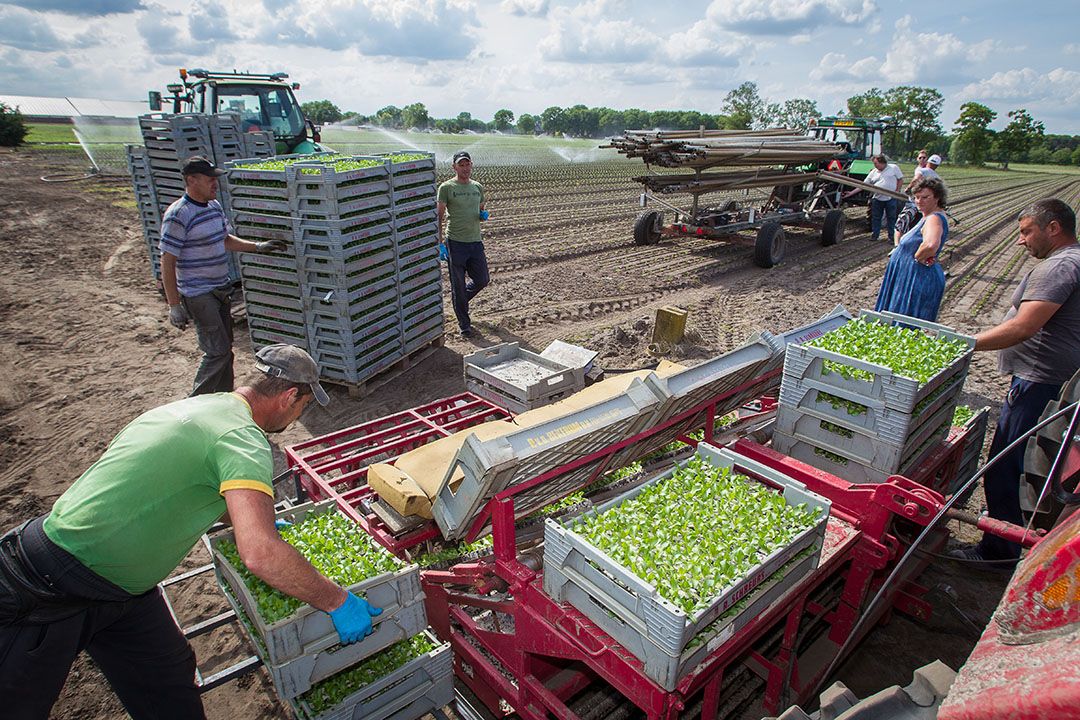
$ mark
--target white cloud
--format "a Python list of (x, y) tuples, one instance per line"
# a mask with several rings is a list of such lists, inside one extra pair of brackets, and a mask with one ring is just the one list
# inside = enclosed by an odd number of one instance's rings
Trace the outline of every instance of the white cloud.
[(1080, 72), (1059, 67), (1047, 73), (1042, 73), (1028, 67), (1017, 69), (994, 73), (990, 78), (970, 84), (963, 88), (962, 94), (984, 101), (1043, 102), (1061, 107), (1075, 106), (1080, 103)]
[(869, 56), (855, 61), (849, 60), (845, 54), (841, 53), (828, 52), (821, 59), (818, 64), (809, 74), (810, 79), (818, 82), (839, 83), (852, 81), (865, 82), (873, 81), (880, 76), (881, 62), (876, 56)]
[(548, 15), (549, 9), (549, 0), (503, 0), (500, 5), (503, 11), (515, 16), (524, 17), (544, 17)]
[(803, 34), (822, 27), (859, 26), (872, 19), (879, 10), (874, 0), (713, 0), (707, 11), (707, 17), (717, 25), (735, 31), (753, 35), (778, 35)]
[(117, 13), (129, 13), (143, 8), (142, 0), (6, 0), (7, 4), (18, 6), (37, 11), (52, 11), (82, 16), (88, 16), (105, 15)]
[(1068, 43), (1063, 47), (1063, 51), (1067, 54), (1080, 54), (1080, 44), (1076, 43)]
[(974, 66), (986, 60), (993, 52), (1003, 50), (1005, 46), (994, 40), (966, 42), (952, 33), (917, 32), (912, 16), (905, 16), (896, 22), (892, 44), (881, 67), (883, 80), (896, 84), (955, 84), (971, 80), (976, 72)]
[(65, 45), (41, 15), (12, 5), (0, 5), (0, 44), (24, 50), (43, 52), (49, 52), (62, 49)]

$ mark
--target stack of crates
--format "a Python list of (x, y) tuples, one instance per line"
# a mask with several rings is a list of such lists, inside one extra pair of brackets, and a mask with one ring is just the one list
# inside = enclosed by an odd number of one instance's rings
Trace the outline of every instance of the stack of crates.
[(388, 158), (392, 193), (391, 209), (400, 288), (400, 308), (404, 350), (407, 354), (442, 335), (444, 321), (438, 253), (435, 159), (433, 154), (409, 151), (383, 155)]
[(441, 281), (436, 234), (434, 156), (396, 163), (391, 158), (358, 156), (346, 159), (364, 161), (365, 167), (339, 168), (324, 155), (281, 156), (282, 166), (272, 169), (250, 167), (251, 163), (229, 163), (230, 220), (240, 236), (288, 241), (289, 248), (280, 254), (241, 254), (240, 263), (252, 341), (255, 348), (280, 341), (305, 347), (317, 362), (323, 379), (354, 385), (362, 383), (443, 334)]
[(161, 215), (146, 146), (129, 144), (125, 146), (128, 171), (131, 175), (133, 190), (146, 244), (152, 274), (155, 279), (160, 278), (160, 251), (159, 247), (161, 226)]
[[(792, 344), (787, 347), (772, 445), (776, 450), (849, 481), (860, 483), (881, 483), (893, 474), (910, 475), (947, 436), (973, 353), (974, 339), (933, 323), (894, 314), (862, 311), (859, 317), (891, 324), (900, 324), (966, 343), (969, 350), (924, 383), (895, 374), (888, 368), (805, 345)], [(835, 362), (860, 370), (866, 377), (849, 377), (829, 369), (828, 364)]]
[[(171, 114), (156, 113), (140, 116), (139, 122), (144, 144), (138, 157), (132, 155), (134, 146), (129, 147), (129, 167), (132, 171), (133, 183), (147, 241), (152, 244), (151, 263), (154, 277), (160, 280), (159, 243), (162, 216), (171, 204), (183, 196), (186, 187), (181, 172), (184, 161), (195, 155), (202, 155), (220, 166), (234, 159), (271, 157), (274, 153), (273, 134), (266, 132), (240, 133), (240, 116), (234, 112), (211, 115), (193, 113)], [(144, 211), (141, 193), (145, 192), (147, 176), (154, 201), (153, 214)], [(239, 279), (239, 267), (234, 256), (230, 254), (230, 276), (234, 281)], [(229, 198), (222, 183), (217, 194), (223, 208), (229, 208)], [(134, 168), (136, 164), (145, 169), (138, 180)]]

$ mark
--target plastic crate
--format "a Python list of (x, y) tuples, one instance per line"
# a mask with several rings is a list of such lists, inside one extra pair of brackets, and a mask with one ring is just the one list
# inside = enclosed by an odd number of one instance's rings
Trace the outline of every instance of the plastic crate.
[[(973, 337), (962, 335), (945, 326), (891, 313), (880, 313), (863, 310), (858, 317), (873, 319), (892, 325), (902, 324), (925, 330), (937, 335), (962, 341), (970, 347), (968, 351), (925, 383), (893, 373), (889, 368), (806, 345), (792, 344), (787, 346), (781, 390), (782, 394), (786, 385), (796, 384), (794, 391), (800, 398), (807, 389), (817, 389), (874, 408), (887, 407), (910, 414), (916, 405), (941, 385), (958, 375), (965, 376), (973, 353), (975, 341)], [(828, 372), (823, 368), (825, 361), (831, 361), (867, 372), (873, 379), (846, 378), (837, 372)]]
[(386, 196), (389, 202), (389, 193), (391, 188), (389, 178), (384, 175), (357, 181), (352, 184), (338, 185), (327, 183), (296, 182), (290, 180), (290, 198), (299, 208), (312, 207), (318, 207), (326, 203), (335, 203), (363, 197), (372, 197), (378, 195)]
[[(684, 653), (701, 631), (708, 630), (712, 637), (700, 638), (708, 644), (720, 635), (733, 633), (726, 623), (710, 628), (724, 613), (802, 553), (809, 550), (808, 565), (798, 564), (783, 576), (770, 599), (775, 600), (817, 566), (831, 507), (830, 501), (807, 490), (804, 485), (778, 471), (724, 449), (700, 444), (696, 454), (717, 467), (737, 467), (780, 491), (788, 505), (804, 504), (819, 511), (819, 519), (788, 545), (773, 552), (744, 577), (723, 591), (705, 608), (689, 615), (659, 595), (657, 590), (575, 533), (573, 529), (550, 519), (545, 520), (543, 589), (555, 601), (569, 602), (644, 663), (644, 673), (666, 689), (673, 690), (679, 679), (693, 669), (693, 662), (702, 659), (707, 652)], [(599, 515), (673, 475), (676, 468), (590, 511)], [(744, 623), (763, 608), (746, 608), (740, 614)]]
[(267, 330), (254, 326), (249, 326), (249, 335), (252, 343), (257, 349), (269, 345), (282, 343), (295, 345), (302, 348), (307, 352), (308, 346), (306, 337), (292, 333), (278, 332)]
[(310, 282), (324, 282), (334, 277), (339, 284), (351, 285), (379, 277), (387, 272), (396, 271), (396, 254), (389, 239), (375, 240), (370, 244), (340, 253), (312, 254), (306, 248), (302, 248), (301, 257), (298, 261), (298, 268), (305, 278), (311, 277)]
[[(227, 588), (250, 621), (259, 641), (265, 650), (267, 665), (281, 665), (291, 660), (320, 653), (339, 645), (338, 636), (330, 616), (308, 605), (303, 605), (290, 616), (272, 623), (265, 622), (257, 613), (257, 602), (234, 567), (222, 554), (219, 548), (221, 541), (234, 541), (233, 531), (229, 530), (210, 538), (210, 546), (216, 575), (223, 588)], [(373, 606), (383, 608), (383, 613), (372, 619), (376, 631), (403, 610), (414, 606), (425, 597), (420, 587), (418, 566), (402, 564), (399, 570), (384, 573), (349, 586), (348, 591), (364, 596)], [(418, 628), (399, 636), (401, 629), (391, 637), (379, 636), (378, 632), (359, 642), (341, 649), (337, 653), (349, 653), (355, 662), (399, 640), (422, 631), (427, 620)], [(306, 503), (277, 513), (276, 518), (298, 523), (313, 512), (337, 512), (336, 504), (328, 501), (320, 503)], [(424, 616), (421, 602), (419, 616)]]
[[(410, 291), (421, 285), (426, 285), (433, 282), (435, 272), (440, 270), (440, 261), (435, 253), (428, 257), (419, 257), (407, 263), (398, 263), (398, 275), (403, 291)], [(424, 278), (424, 281), (411, 282), (414, 278)]]
[(332, 353), (345, 357), (362, 358), (376, 348), (381, 347), (390, 339), (400, 337), (400, 330), (397, 323), (396, 312), (392, 311), (387, 315), (373, 316), (371, 324), (355, 331), (351, 331), (318, 323), (308, 323), (307, 330), (309, 344), (313, 352), (324, 354)]
[(449, 643), (442, 643), (428, 630), (424, 634), (436, 645), (435, 649), (410, 661), (391, 673), (356, 690), (333, 708), (317, 713), (302, 698), (291, 701), (293, 711), (299, 720), (409, 720), (422, 717), (434, 710), (450, 704), (454, 698), (453, 655)]
[(380, 305), (389, 298), (395, 298), (399, 295), (393, 274), (373, 282), (361, 282), (355, 286), (344, 287), (330, 283), (321, 282), (318, 277), (313, 278), (311, 273), (307, 273), (301, 283), (304, 293), (305, 310), (309, 313), (316, 313), (326, 316), (337, 316), (343, 320), (354, 319), (363, 315), (367, 309)]
[(968, 442), (963, 449), (954, 477), (950, 483), (948, 490), (949, 494), (956, 493), (962, 484), (968, 480), (980, 466), (981, 455), (988, 426), (990, 407), (982, 407), (963, 427), (964, 432), (971, 431)]
[(366, 364), (340, 363), (331, 358), (327, 359), (317, 358), (320, 371), (320, 376), (335, 381), (350, 384), (359, 384), (383, 372), (397, 363), (404, 355), (399, 345), (396, 349), (387, 349), (386, 355), (374, 356), (366, 360)]
[(345, 258), (351, 253), (365, 252), (368, 248), (393, 244), (392, 232), (389, 223), (376, 225), (354, 226), (353, 230), (343, 231), (321, 232), (317, 229), (305, 228), (297, 232), (297, 243), (305, 254), (328, 258)]
[[(412, 149), (404, 149), (395, 151), (374, 154), (374, 157), (384, 158), (388, 160), (391, 174), (396, 175), (406, 174), (435, 168), (435, 157), (434, 153)], [(390, 160), (390, 156), (403, 154), (418, 155), (423, 155), (424, 157), (413, 160), (398, 162)]]
[(287, 220), (291, 218), (291, 211), (288, 201), (275, 198), (238, 195), (231, 195), (229, 206), (233, 211), (246, 211), (257, 215), (268, 211), (275, 217), (282, 217)]
[(509, 403), (506, 407), (514, 413), (519, 413), (548, 404), (584, 388), (584, 368), (571, 368), (524, 349), (515, 341), (485, 348), (464, 357), (463, 361), (465, 385), (467, 389), (500, 405), (505, 401)]
[(441, 308), (439, 308), (422, 319), (402, 328), (403, 341), (406, 343), (411, 343), (419, 338), (433, 336), (431, 334), (442, 335), (445, 319)]
[[(653, 374), (642, 380), (635, 379), (623, 393), (547, 422), (486, 441), (479, 441), (473, 435), (467, 438), (447, 470), (432, 506), (433, 516), (445, 539), (458, 539), (466, 534), (472, 521), (495, 494), (505, 489), (525, 482), (566, 464), (568, 459), (587, 456), (637, 433), (650, 425), (657, 409), (667, 399), (666, 390), (659, 386)], [(521, 517), (551, 503), (586, 483), (605, 459), (599, 458), (515, 495), (515, 514)], [(449, 482), (459, 468), (465, 476), (455, 491), (449, 487)]]
[(403, 213), (410, 213), (431, 209), (437, 208), (437, 196), (433, 193), (429, 196), (419, 196), (403, 194), (402, 196), (394, 199), (392, 205), (392, 211), (396, 218)]

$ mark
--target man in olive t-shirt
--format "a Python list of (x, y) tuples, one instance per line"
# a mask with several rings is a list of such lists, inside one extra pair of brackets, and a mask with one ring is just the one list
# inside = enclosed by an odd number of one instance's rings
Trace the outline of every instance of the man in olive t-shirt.
[[(1010, 390), (1002, 407), (989, 454), (991, 459), (1011, 443), (1027, 434), (1037, 423), (1047, 403), (1057, 398), (1062, 386), (1080, 367), (1080, 246), (1077, 242), (1075, 212), (1058, 199), (1044, 199), (1034, 203), (1019, 215), (1019, 243), (1040, 261), (1023, 279), (1011, 299), (1009, 308), (1003, 323), (976, 335), (976, 350), (999, 350), (1000, 371), (1012, 375)], [(988, 511), (991, 517), (1016, 524), (1024, 523), (1018, 495), (1026, 446), (1022, 443), (991, 467), (983, 478)], [(1020, 546), (986, 533), (977, 545), (957, 548), (949, 554), (961, 560), (991, 563), (991, 567), (1010, 570), (1019, 558)]]
[(85, 649), (100, 667), (132, 718), (204, 718), (200, 694), (194, 682), (195, 658), (190, 646), (174, 622), (157, 584), (171, 573), (207, 529), (227, 512), (241, 558), (252, 572), (277, 589), (329, 613), (343, 643), (354, 642), (371, 631), (371, 617), (381, 612), (318, 573), (300, 554), (280, 538), (275, 527), (272, 451), (264, 433), (282, 431), (298, 418), (313, 396), (324, 406), (329, 400), (318, 381), (318, 367), (304, 350), (288, 345), (271, 345), (258, 351), (255, 377), (234, 392), (196, 396), (153, 409), (136, 418), (115, 437), (99, 460), (84, 472), (58, 500), (48, 515), (31, 520), (0, 538), (0, 694), (5, 718), (47, 718), (76, 656)]
[[(469, 303), (489, 282), (489, 272), (480, 230), (480, 222), (488, 217), (485, 207), (484, 191), (481, 184), (471, 179), (472, 163), (468, 152), (462, 151), (455, 154), (452, 161), (455, 177), (439, 185), (437, 206), (439, 242), (447, 244), (449, 259), (449, 271), (453, 306), (462, 336), (469, 337), (473, 334), (468, 308)], [(450, 222), (444, 236), (443, 230), (444, 220), (448, 218)]]

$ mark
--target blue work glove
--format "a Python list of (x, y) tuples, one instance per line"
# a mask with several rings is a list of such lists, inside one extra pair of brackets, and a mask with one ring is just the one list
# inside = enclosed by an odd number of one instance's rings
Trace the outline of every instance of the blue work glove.
[(169, 322), (175, 327), (180, 330), (185, 330), (190, 318), (184, 307), (181, 304), (169, 305)]
[(440, 261), (445, 262), (449, 262), (449, 255), (448, 248), (445, 243), (439, 243), (438, 248), (438, 256)]
[(280, 531), (292, 526), (292, 522), (282, 519), (276, 519), (275, 522), (275, 528)]
[(365, 600), (350, 592), (341, 606), (329, 613), (339, 636), (339, 640), (343, 645), (357, 642), (372, 632), (372, 617), (382, 614), (382, 609), (373, 607)]
[(485, 210), (480, 210), (479, 215), (479, 219), (482, 221), (486, 221), (489, 217), (489, 212)]

